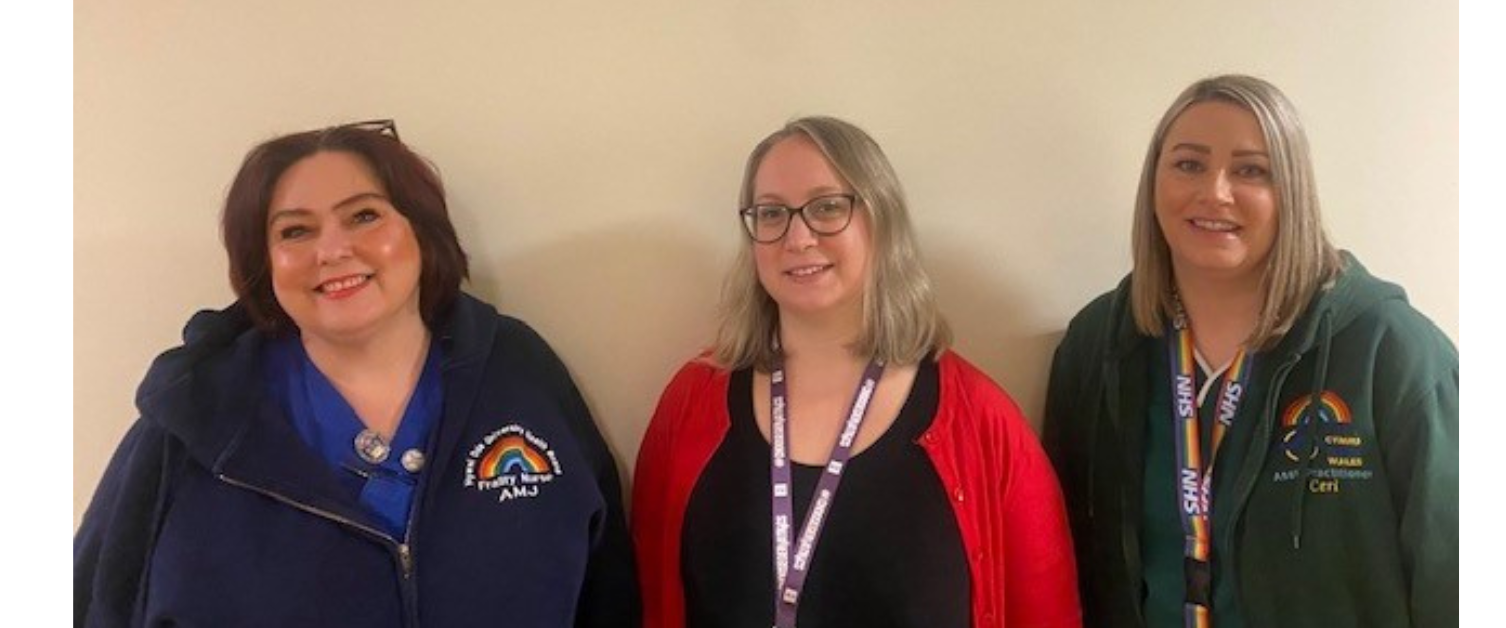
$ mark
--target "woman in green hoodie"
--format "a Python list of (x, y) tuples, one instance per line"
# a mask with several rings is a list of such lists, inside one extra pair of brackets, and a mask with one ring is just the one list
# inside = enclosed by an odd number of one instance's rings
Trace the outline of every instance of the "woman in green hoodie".
[(1219, 76), (1194, 83), (1173, 102), (1158, 124), (1145, 159), (1134, 216), (1132, 271), (1116, 289), (1095, 299), (1073, 319), (1054, 357), (1043, 439), (1065, 491), (1076, 548), (1084, 617), (1088, 626), (1450, 626), (1458, 624), (1458, 351), (1433, 323), (1409, 305), (1401, 288), (1371, 276), (1352, 255), (1334, 249), (1323, 229), (1307, 141), (1295, 108), (1274, 85), (1248, 76)]

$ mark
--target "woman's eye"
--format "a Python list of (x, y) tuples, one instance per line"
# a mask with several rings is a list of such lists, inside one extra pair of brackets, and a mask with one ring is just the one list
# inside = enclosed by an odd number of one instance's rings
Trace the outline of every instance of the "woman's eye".
[(1195, 160), (1185, 159), (1172, 162), (1172, 166), (1175, 170), (1186, 173), (1195, 173), (1203, 171), (1202, 163)]
[(280, 240), (289, 240), (301, 238), (311, 232), (308, 228), (300, 225), (284, 226), (276, 231)]
[(376, 221), (380, 216), (379, 212), (373, 209), (363, 209), (354, 213), (351, 218), (352, 222), (360, 224), (363, 223), (368, 223)]
[(1269, 175), (1269, 171), (1264, 167), (1257, 165), (1246, 165), (1237, 169), (1236, 173), (1243, 178), (1260, 179), (1264, 179)]
[(754, 213), (757, 220), (764, 222), (772, 222), (783, 221), (786, 211), (783, 207), (775, 206), (756, 207)]

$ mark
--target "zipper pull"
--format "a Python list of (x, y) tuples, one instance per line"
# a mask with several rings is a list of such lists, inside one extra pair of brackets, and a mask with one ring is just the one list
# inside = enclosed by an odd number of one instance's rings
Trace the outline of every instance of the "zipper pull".
[(405, 543), (398, 545), (398, 551), (401, 567), (403, 580), (410, 579), (412, 572), (412, 557), (410, 547)]

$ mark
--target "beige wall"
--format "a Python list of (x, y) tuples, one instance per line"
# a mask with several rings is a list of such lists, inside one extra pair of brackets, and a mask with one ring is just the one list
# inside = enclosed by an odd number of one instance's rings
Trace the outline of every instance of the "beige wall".
[(474, 264), (470, 290), (538, 327), (571, 368), (626, 471), (661, 388), (678, 364), (707, 342), (721, 273), (738, 242), (732, 211), (743, 158), (756, 140), (793, 115), (823, 113), (844, 116), (869, 130), (885, 147), (906, 186), (929, 265), (963, 353), (1001, 382), (1038, 422), (1051, 352), (1069, 316), (1128, 270), (1128, 219), (1144, 145), (1163, 107), (1192, 79), (1229, 70), (1260, 74), (1284, 88), (1306, 115), (1330, 232), (1376, 273), (1404, 284), (1418, 307), (1458, 339), (1458, 17), (1456, 5), (1403, 1), (1137, 2), (666, 2), (82, 2), (75, 3), (74, 417), (75, 525), (116, 443), (134, 417), (133, 390), (152, 356), (171, 345), (190, 312), (230, 301), (216, 220), (223, 193), (245, 149), (275, 134), (354, 119), (395, 117), (405, 141), (437, 163), (448, 184), (457, 225)]

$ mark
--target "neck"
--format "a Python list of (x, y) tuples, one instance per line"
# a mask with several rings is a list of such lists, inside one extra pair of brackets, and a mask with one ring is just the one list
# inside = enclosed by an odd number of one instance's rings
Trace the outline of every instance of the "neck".
[(1263, 301), (1258, 277), (1253, 281), (1231, 281), (1179, 275), (1176, 281), (1178, 292), (1190, 326), (1197, 349), (1210, 366), (1216, 368), (1229, 362), (1246, 343), (1258, 323)]
[(310, 334), (301, 335), (301, 340), (310, 357), (325, 375), (333, 378), (335, 373), (353, 372), (362, 373), (396, 370), (409, 364), (422, 361), (429, 343), (429, 332), (420, 318), (415, 317), (410, 321), (384, 329), (381, 333), (358, 339), (345, 339), (324, 337)]
[(857, 339), (856, 330), (861, 328), (860, 320), (832, 317), (822, 319), (794, 316), (781, 313), (779, 332), (781, 350), (787, 362), (796, 361), (809, 364), (837, 364), (861, 361), (853, 351), (851, 346)]
[(380, 334), (358, 341), (340, 341), (305, 333), (301, 339), (310, 359), (352, 406), (365, 425), (390, 439), (401, 419), (403, 407), (421, 375), (430, 342), (429, 331), (419, 318), (415, 317), (411, 324), (402, 324), (385, 330)]

